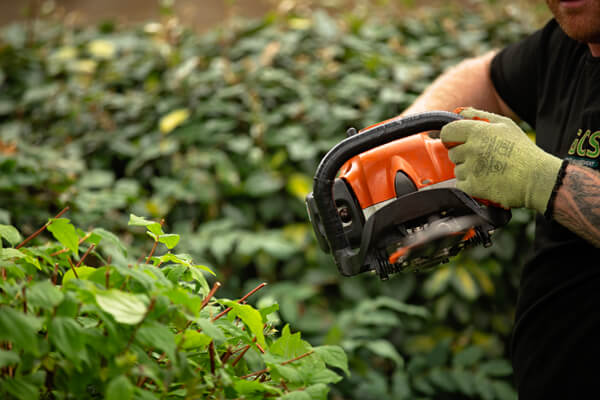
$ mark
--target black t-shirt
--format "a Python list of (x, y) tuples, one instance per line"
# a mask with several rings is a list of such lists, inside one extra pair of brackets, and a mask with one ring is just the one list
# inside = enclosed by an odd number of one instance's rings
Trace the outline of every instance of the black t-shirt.
[[(511, 353), (520, 399), (583, 398), (587, 388), (600, 397), (600, 377), (595, 366), (600, 362), (600, 251), (557, 223), (538, 216), (536, 222), (536, 235), (533, 255), (525, 266), (522, 274), (511, 348)], [(553, 19), (541, 30), (501, 51), (492, 61), (491, 78), (500, 96), (518, 116), (535, 128), (537, 145), (547, 152), (583, 165), (600, 170), (600, 59), (592, 56), (587, 45), (570, 39)]]

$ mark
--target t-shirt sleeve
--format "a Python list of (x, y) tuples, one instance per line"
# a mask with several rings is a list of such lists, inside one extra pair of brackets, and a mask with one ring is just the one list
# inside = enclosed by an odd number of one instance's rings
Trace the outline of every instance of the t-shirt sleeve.
[(538, 93), (538, 87), (542, 78), (540, 66), (543, 54), (546, 34), (553, 20), (547, 26), (522, 40), (506, 47), (493, 58), (490, 72), (492, 81), (499, 95), (510, 108), (523, 120), (535, 128)]

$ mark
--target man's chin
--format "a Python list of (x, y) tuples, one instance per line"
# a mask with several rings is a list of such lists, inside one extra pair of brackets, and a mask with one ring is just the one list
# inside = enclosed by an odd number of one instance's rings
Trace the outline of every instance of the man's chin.
[(565, 33), (574, 40), (587, 43), (600, 42), (600, 1), (594, 0), (576, 1), (546, 0), (547, 4), (555, 18)]
[[(555, 15), (556, 19), (563, 30), (569, 37), (577, 41), (585, 43), (600, 43), (600, 23), (590, 23), (585, 17), (581, 18), (583, 21), (578, 21), (578, 18), (573, 18), (569, 16), (561, 18), (561, 15)], [(600, 21), (600, 19), (596, 19), (596, 21)]]

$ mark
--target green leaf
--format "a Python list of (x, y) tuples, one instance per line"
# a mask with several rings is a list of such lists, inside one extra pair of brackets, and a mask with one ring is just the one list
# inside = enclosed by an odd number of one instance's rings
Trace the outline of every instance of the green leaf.
[(267, 346), (263, 332), (263, 320), (260, 312), (249, 305), (238, 304), (237, 302), (228, 300), (221, 301), (227, 306), (232, 308), (231, 313), (239, 318), (247, 325), (250, 330), (256, 337), (259, 344), (265, 349)]
[(286, 382), (297, 383), (299, 384), (304, 382), (303, 376), (300, 373), (294, 366), (290, 365), (283, 365), (267, 363), (267, 364), (271, 371), (274, 377), (277, 377), (276, 382), (282, 377)]
[(434, 367), (429, 374), (429, 378), (432, 383), (443, 391), (448, 392), (452, 392), (456, 390), (456, 385), (451, 375), (447, 370), (440, 367)]
[(475, 377), (474, 384), (476, 392), (480, 395), (483, 400), (493, 400), (495, 397), (494, 388), (492, 385), (492, 381), (488, 379), (483, 375), (477, 374)]
[(207, 272), (214, 276), (216, 276), (216, 275), (209, 267), (202, 265), (192, 265), (191, 267), (193, 268), (202, 270)]
[[(76, 267), (77, 275), (79, 279), (85, 280), (92, 274), (97, 270), (93, 267), (81, 266), (80, 267)], [(73, 279), (77, 279), (74, 272), (72, 268), (69, 268), (65, 274), (64, 274), (62, 282), (64, 286), (68, 281), (69, 281)]]
[[(158, 259), (161, 264), (165, 264), (169, 262), (186, 265), (187, 266), (191, 266), (191, 265), (190, 261), (185, 258), (181, 257), (178, 255), (168, 252), (160, 257)], [(155, 265), (157, 265), (156, 260), (155, 258)]]
[(188, 290), (178, 286), (177, 286), (163, 293), (170, 299), (173, 304), (180, 305), (184, 305), (189, 312), (195, 315), (201, 307), (202, 301), (200, 297), (195, 295)]
[(259, 313), (260, 312), (263, 319), (263, 320), (267, 320), (267, 317), (271, 314), (278, 311), (279, 309), (279, 305), (276, 303), (274, 303), (269, 306), (262, 308), (259, 309)]
[(203, 333), (188, 329), (181, 334), (177, 336), (177, 342), (178, 344), (182, 342), (181, 347), (182, 349), (187, 350), (199, 348), (203, 347), (208, 346), (213, 339), (209, 336)]
[(502, 377), (511, 375), (513, 371), (511, 364), (507, 360), (501, 359), (491, 360), (483, 363), (479, 365), (479, 371), (485, 375), (498, 377)]
[(496, 398), (500, 400), (517, 400), (518, 396), (514, 389), (506, 382), (502, 381), (493, 381), (492, 383), (493, 389), (496, 395)]
[(104, 240), (103, 245), (104, 247), (108, 243), (119, 250), (122, 254), (126, 255), (127, 251), (117, 236), (111, 232), (101, 228), (95, 228), (91, 233), (100, 236)]
[(381, 357), (388, 358), (394, 361), (399, 368), (403, 367), (404, 361), (401, 355), (397, 351), (393, 345), (389, 341), (382, 339), (377, 340), (369, 341), (365, 343), (365, 347), (377, 355)]
[(0, 248), (0, 260), (4, 261), (5, 260), (9, 260), (15, 258), (25, 258), (28, 256), (19, 250), (11, 248)]
[(276, 192), (283, 187), (284, 184), (282, 179), (272, 172), (257, 171), (250, 176), (248, 178), (244, 183), (244, 190), (246, 194), (255, 197), (262, 197)]
[(479, 347), (474, 346), (470, 346), (462, 350), (454, 356), (453, 363), (454, 366), (468, 367), (472, 366), (478, 362), (484, 355), (483, 350)]
[(180, 235), (174, 234), (162, 234), (158, 237), (158, 241), (166, 245), (167, 248), (170, 249), (174, 248), (178, 243), (180, 239)]
[(117, 322), (133, 325), (137, 324), (142, 321), (147, 311), (148, 298), (144, 295), (135, 295), (115, 289), (109, 289), (111, 290), (98, 292), (96, 295), (96, 300), (101, 309), (113, 316)]
[(471, 372), (460, 369), (454, 369), (450, 372), (460, 392), (468, 396), (472, 396), (475, 391), (474, 386), (475, 376)]
[(423, 288), (426, 298), (432, 298), (438, 295), (443, 292), (446, 288), (452, 276), (452, 270), (448, 267), (440, 267), (429, 276), (424, 285)]
[(315, 347), (313, 349), (318, 356), (327, 364), (340, 369), (348, 376), (350, 376), (350, 372), (348, 368), (348, 361), (347, 356), (343, 349), (339, 346), (327, 345)]
[(85, 356), (85, 354), (81, 354), (85, 351), (84, 337), (85, 337), (82, 327), (74, 320), (66, 317), (54, 317), (51, 321), (48, 328), (48, 338), (62, 353), (70, 358), (77, 360), (82, 360)]
[(146, 321), (140, 328), (136, 336), (136, 339), (149, 348), (157, 348), (165, 352), (171, 361), (175, 362), (175, 349), (176, 347), (175, 336), (171, 330), (167, 326), (156, 321)]
[(411, 394), (411, 387), (408, 374), (405, 371), (397, 369), (392, 378), (392, 395), (395, 400), (407, 400), (412, 399)]
[(75, 228), (69, 221), (69, 219), (63, 218), (59, 218), (57, 219), (51, 219), (49, 224), (47, 228), (60, 243), (65, 247), (71, 250), (74, 254), (78, 256), (79, 237), (78, 236)]
[(197, 318), (195, 321), (206, 335), (210, 336), (214, 341), (218, 344), (225, 342), (226, 338), (222, 331), (212, 322), (210, 320), (201, 318)]
[(106, 389), (105, 400), (131, 400), (133, 397), (135, 387), (133, 385), (125, 375), (119, 375), (111, 380), (108, 384)]
[(38, 354), (38, 332), (42, 326), (42, 319), (28, 314), (24, 314), (12, 308), (6, 307), (0, 308), (0, 339), (11, 341), (27, 353), (31, 352)]
[(313, 384), (319, 384), (317, 383), (327, 384), (331, 384), (339, 382), (343, 379), (342, 377), (331, 370), (323, 368), (319, 369), (314, 368), (310, 372), (309, 382)]
[(250, 395), (254, 393), (270, 393), (281, 394), (280, 390), (276, 388), (260, 382), (251, 380), (252, 381), (244, 380), (236, 380), (233, 384), (234, 388), (239, 395)]
[(63, 300), (64, 296), (62, 292), (54, 285), (49, 281), (40, 281), (42, 282), (37, 282), (27, 289), (27, 298), (30, 306), (42, 308), (52, 308), (59, 304)]
[(305, 391), (301, 391), (300, 390), (296, 391), (290, 392), (280, 397), (279, 400), (312, 400), (311, 395)]
[(327, 396), (329, 392), (329, 388), (326, 384), (320, 383), (306, 387), (305, 392), (309, 394), (310, 398), (313, 400), (327, 400)]
[(40, 387), (37, 387), (23, 378), (14, 378), (12, 379), (3, 379), (0, 383), (1, 392), (5, 391), (13, 395), (15, 399), (22, 400), (38, 400), (40, 396)]
[(287, 323), (281, 331), (281, 336), (274, 342), (270, 345), (270, 353), (281, 356), (287, 359), (297, 357), (311, 350), (310, 344), (302, 340), (300, 332), (298, 332), (291, 334), (290, 328)]
[(466, 269), (462, 267), (457, 267), (453, 276), (452, 283), (455, 288), (465, 299), (469, 300), (473, 300), (477, 298), (479, 294), (479, 291), (475, 281)]
[(163, 235), (164, 233), (160, 224), (156, 222), (145, 219), (142, 217), (137, 216), (133, 214), (130, 214), (130, 218), (128, 224), (130, 226), (143, 226), (147, 228), (150, 232), (157, 236)]
[(0, 224), (0, 236), (9, 242), (13, 246), (17, 245), (23, 240), (21, 235), (17, 229), (13, 226), (9, 225)]
[(9, 365), (13, 365), (17, 364), (21, 362), (21, 359), (18, 354), (12, 351), (0, 349), (0, 368), (2, 368)]

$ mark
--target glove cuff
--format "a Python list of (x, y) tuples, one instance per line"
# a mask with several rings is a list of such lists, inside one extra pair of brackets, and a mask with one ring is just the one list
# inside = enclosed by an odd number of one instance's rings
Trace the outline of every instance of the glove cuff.
[(559, 170), (557, 176), (554, 187), (553, 188), (544, 213), (544, 217), (549, 220), (553, 218), (554, 204), (558, 190), (562, 186), (563, 180), (565, 176), (567, 167), (570, 163), (566, 160), (563, 160)]
[(551, 200), (554, 196), (552, 194), (557, 188), (558, 180), (562, 181), (562, 177), (559, 176), (564, 164), (561, 159), (545, 152), (544, 160), (535, 167), (531, 173), (530, 187), (528, 193), (526, 207), (534, 209), (545, 215)]

